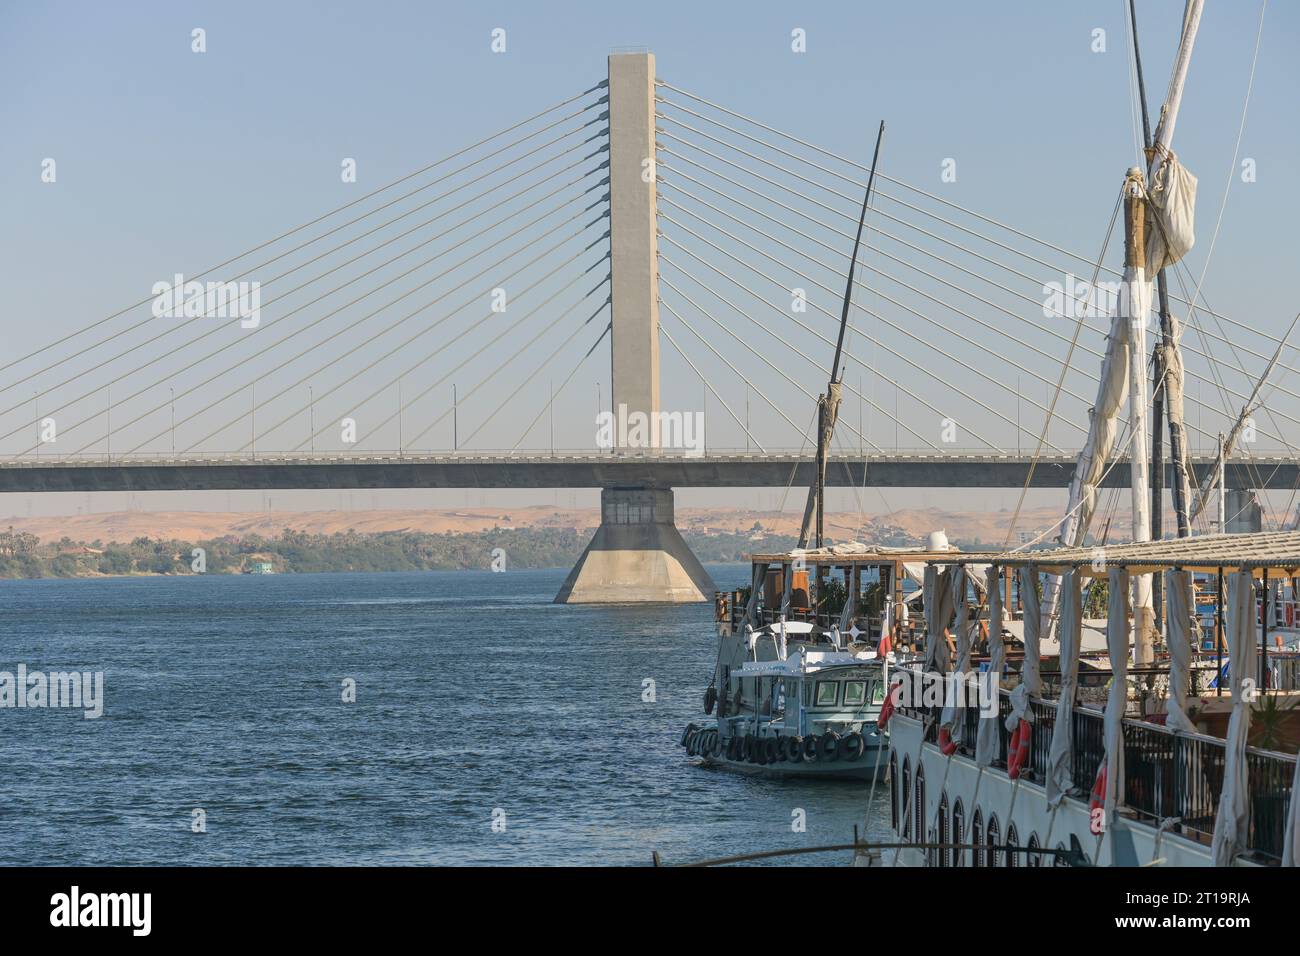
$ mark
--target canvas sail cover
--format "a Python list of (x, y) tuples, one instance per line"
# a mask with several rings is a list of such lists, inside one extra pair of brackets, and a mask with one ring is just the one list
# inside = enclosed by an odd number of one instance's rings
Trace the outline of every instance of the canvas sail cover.
[(1153, 276), (1160, 270), (1174, 264), (1183, 258), (1194, 244), (1194, 216), (1197, 180), (1178, 160), (1172, 151), (1165, 149), (1161, 155), (1161, 162), (1152, 176), (1147, 191), (1146, 222), (1146, 251), (1147, 273)]
[(927, 623), (925, 671), (934, 671), (947, 674), (950, 665), (948, 646), (943, 634), (952, 616), (952, 591), (950, 583), (950, 572), (946, 568), (941, 574), (937, 566), (927, 565), (925, 570), (923, 590)]
[(1190, 671), (1193, 627), (1192, 608), (1192, 582), (1190, 572), (1183, 570), (1170, 570), (1165, 573), (1165, 593), (1167, 605), (1167, 640), (1170, 657), (1170, 677), (1166, 724), (1172, 730), (1191, 733), (1197, 729), (1186, 713), (1185, 707), (1190, 688)]
[[(985, 589), (988, 599), (989, 617), (988, 621), (989, 669), (993, 676), (993, 688), (998, 688), (1005, 661), (1005, 650), (1001, 636), (1003, 620), (999, 568), (994, 564), (987, 568)], [(978, 726), (976, 745), (976, 762), (978, 766), (988, 767), (1000, 753), (1000, 737), (997, 725), (998, 717), (996, 713), (991, 717), (981, 716)]]
[(1077, 680), (1081, 631), (1081, 599), (1078, 571), (1073, 569), (1061, 577), (1060, 656), (1060, 692), (1048, 759), (1046, 789), (1049, 804), (1055, 808), (1074, 785), (1073, 776), (1073, 710)]
[(1282, 856), (1280, 862), (1282, 866), (1293, 867), (1300, 866), (1300, 756), (1296, 762), (1296, 769), (1292, 784), (1288, 814), (1284, 824), (1284, 843)]
[(1178, 483), (1184, 510), (1191, 507), (1191, 471), (1184, 413), (1185, 372), (1181, 356), (1180, 343), (1182, 331), (1180, 321), (1172, 313), (1169, 317), (1171, 329), (1171, 341), (1161, 345), (1166, 371), (1165, 390), (1171, 440), (1171, 452), (1175, 443), (1180, 451), (1180, 460), (1174, 461), (1174, 481)]
[(1023, 608), (1024, 629), (1023, 633), (1024, 651), (1024, 661), (1022, 667), (1022, 682), (1029, 697), (1038, 697), (1041, 691), (1040, 652), (1041, 622), (1040, 600), (1037, 586), (1038, 572), (1031, 567), (1020, 567), (1019, 572), (1019, 591)]
[(1225, 618), (1226, 639), (1229, 655), (1232, 708), (1225, 740), (1225, 762), (1220, 802), (1211, 845), (1212, 858), (1215, 866), (1230, 866), (1237, 854), (1247, 848), (1250, 811), (1246, 754), (1257, 667), (1255, 635), (1256, 609), (1253, 576), (1248, 570), (1227, 574), (1228, 596)]
[[(967, 596), (967, 575), (964, 567), (956, 566), (950, 569), (951, 581), (951, 605), (955, 610), (954, 631), (956, 639), (956, 657), (955, 672), (959, 681), (965, 681), (970, 668), (971, 648)], [(963, 708), (956, 706), (956, 683), (949, 683), (945, 692), (945, 705), (941, 713), (941, 724), (949, 728), (954, 740), (963, 744), (964, 722), (961, 718)]]
[(1108, 601), (1107, 644), (1112, 675), (1104, 717), (1103, 725), (1107, 775), (1104, 801), (1105, 819), (1108, 824), (1114, 819), (1114, 812), (1119, 796), (1123, 791), (1124, 755), (1122, 723), (1127, 702), (1127, 671), (1130, 649), (1129, 592), (1129, 574), (1124, 568), (1111, 567), (1108, 578)]

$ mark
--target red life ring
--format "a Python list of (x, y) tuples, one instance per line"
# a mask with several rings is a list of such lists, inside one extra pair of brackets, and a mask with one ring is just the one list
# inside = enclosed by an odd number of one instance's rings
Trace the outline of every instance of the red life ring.
[(1104, 760), (1099, 767), (1096, 779), (1091, 794), (1089, 806), (1091, 819), (1090, 828), (1092, 833), (1097, 834), (1101, 833), (1101, 823), (1097, 818), (1096, 810), (1104, 808), (1107, 785), (1107, 764)]
[(1021, 719), (1016, 728), (1010, 735), (1009, 740), (1007, 763), (1008, 777), (1013, 780), (1018, 779), (1023, 769), (1027, 764), (1030, 751), (1031, 733), (1031, 726), (1027, 720)]
[(945, 756), (951, 756), (957, 749), (957, 745), (951, 738), (950, 730), (946, 727), (941, 727), (938, 732), (938, 743), (940, 751)]

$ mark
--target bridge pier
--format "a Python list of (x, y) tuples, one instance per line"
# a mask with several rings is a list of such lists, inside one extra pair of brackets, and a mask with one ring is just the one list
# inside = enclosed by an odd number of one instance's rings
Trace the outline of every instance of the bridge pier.
[(673, 490), (664, 488), (603, 488), (601, 498), (601, 522), (594, 537), (566, 579), (554, 603), (689, 603), (710, 600), (715, 585), (684, 541), (675, 525)]

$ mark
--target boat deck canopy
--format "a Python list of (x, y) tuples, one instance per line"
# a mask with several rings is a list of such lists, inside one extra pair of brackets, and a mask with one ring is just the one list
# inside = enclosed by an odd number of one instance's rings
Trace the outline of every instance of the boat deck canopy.
[(1108, 544), (1089, 547), (958, 555), (928, 559), (929, 563), (947, 565), (952, 564), (989, 563), (1005, 567), (1031, 567), (1043, 572), (1060, 573), (1073, 568), (1086, 577), (1104, 577), (1110, 567), (1123, 567), (1134, 573), (1151, 573), (1173, 568), (1195, 571), (1239, 570), (1246, 569), (1260, 575), (1264, 570), (1281, 569), (1289, 576), (1300, 574), (1300, 531), (1232, 534), (1216, 534), (1148, 542)]
[(951, 564), (954, 558), (963, 556), (963, 552), (954, 547), (942, 552), (920, 548), (872, 546), (851, 543), (824, 548), (796, 550), (782, 553), (754, 554), (750, 556), (751, 563), (778, 565), (800, 559), (809, 566), (819, 565), (841, 567), (860, 564), (865, 565), (893, 564), (897, 562), (920, 563), (931, 561), (944, 561)]

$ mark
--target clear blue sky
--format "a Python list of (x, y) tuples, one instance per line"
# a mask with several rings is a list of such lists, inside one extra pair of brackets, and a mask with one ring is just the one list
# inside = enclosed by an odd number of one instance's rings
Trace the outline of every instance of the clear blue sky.
[[(211, 263), (356, 196), (338, 177), (341, 157), (357, 158), (362, 189), (378, 186), (602, 79), (611, 47), (640, 44), (656, 52), (660, 77), (846, 155), (867, 158), (878, 119), (889, 122), (886, 165), (890, 173), (1077, 251), (1096, 252), (1119, 179), (1133, 160), (1123, 3), (682, 3), (650, 3), (8, 3), (0, 7), (0, 125), (0, 281), (7, 293), (2, 352), (18, 355), (140, 298), (156, 279)], [(1294, 3), (1271, 3), (1241, 154), (1257, 163), (1258, 182), (1235, 181), (1205, 292), (1215, 307), (1279, 335), (1295, 312), (1293, 224), (1300, 216), (1294, 93), (1300, 86), (1300, 16)], [(1229, 170), (1259, 13), (1258, 4), (1209, 0), (1174, 147), (1200, 179), (1199, 237), (1208, 240)], [(1164, 90), (1183, 6), (1175, 0), (1143, 0), (1138, 6), (1150, 98), (1156, 103)], [(559, 444), (584, 444), (595, 371), (556, 416), (581, 421)], [(680, 388), (679, 407), (699, 407), (699, 384), (666, 359), (664, 394)], [(939, 164), (948, 156), (958, 160), (958, 182), (941, 185)], [(41, 160), (57, 160), (58, 184), (40, 183)], [(792, 53), (789, 34), (796, 26), (807, 32), (807, 53)], [(208, 53), (191, 53), (190, 30), (206, 29)], [(507, 54), (491, 53), (490, 32), (507, 30)], [(1107, 53), (1089, 50), (1094, 28), (1107, 30)], [(1208, 241), (1187, 262), (1195, 276)]]

